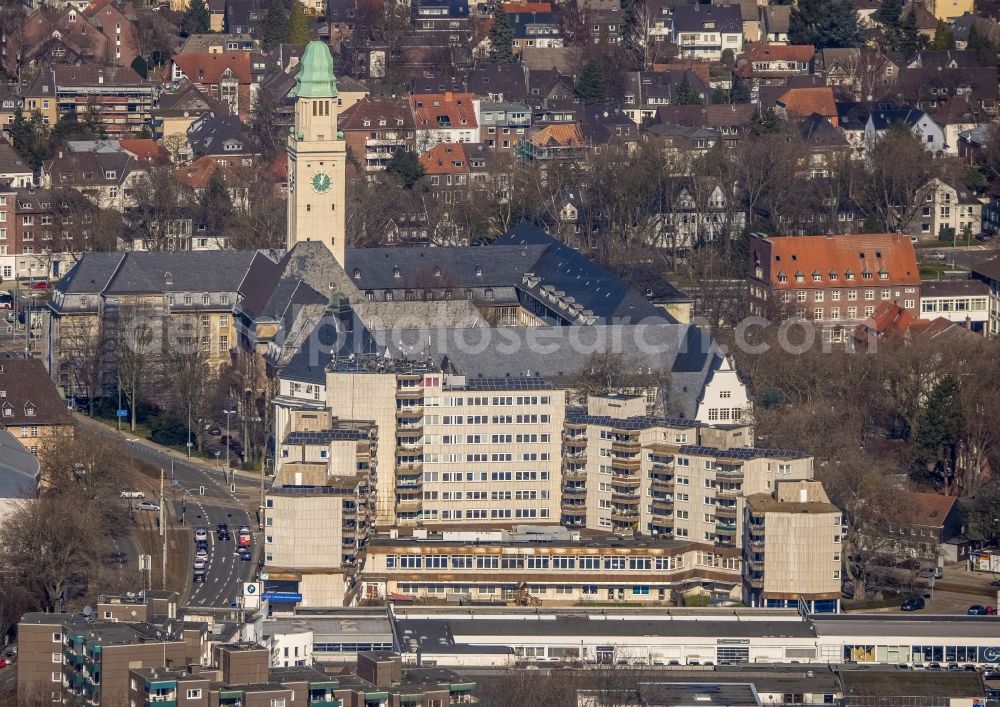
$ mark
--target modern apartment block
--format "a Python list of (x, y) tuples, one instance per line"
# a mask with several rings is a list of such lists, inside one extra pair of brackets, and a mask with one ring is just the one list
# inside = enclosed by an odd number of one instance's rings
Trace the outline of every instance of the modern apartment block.
[(841, 593), (842, 551), (842, 513), (830, 501), (821, 483), (816, 481), (778, 482), (773, 492), (754, 494), (747, 498), (746, 523), (744, 528), (746, 601), (748, 605), (776, 608), (797, 607), (804, 601), (809, 612), (829, 612), (838, 610)]
[(779, 480), (812, 479), (813, 459), (798, 451), (756, 448), (749, 445), (752, 433), (749, 426), (736, 423), (710, 426), (688, 419), (647, 417), (643, 398), (612, 395), (589, 397), (587, 411), (568, 411), (563, 431), (562, 522), (568, 526), (606, 530), (617, 533), (641, 533), (724, 547), (741, 547), (739, 527), (745, 495), (770, 491)]
[(403, 669), (399, 655), (388, 652), (367, 652), (359, 654), (353, 670), (331, 675), (310, 667), (268, 668), (268, 652), (258, 645), (220, 646), (217, 670), (163, 669), (154, 668), (138, 669), (131, 672), (130, 701), (137, 707), (154, 707), (168, 704), (180, 707), (275, 707), (301, 704), (334, 707), (407, 707), (411, 705), (438, 707), (477, 703), (473, 695), (475, 683), (467, 682), (455, 672), (441, 668), (419, 668)]
[(332, 418), (329, 411), (296, 411), (291, 414), (288, 433), (280, 443), (275, 480), (265, 499), (265, 537), (264, 558), (266, 571), (272, 580), (296, 583), (296, 593), (302, 596), (302, 606), (342, 606), (354, 581), (359, 552), (365, 547), (373, 520), (371, 503), (375, 479), (375, 438), (371, 424), (343, 423)]
[(17, 686), (19, 703), (38, 699), (55, 702), (78, 701), (99, 705), (118, 705), (124, 703), (129, 692), (129, 670), (145, 667), (177, 667), (201, 662), (202, 647), (207, 637), (206, 625), (190, 630), (171, 630), (152, 624), (98, 620), (91, 616), (60, 614), (30, 613), (23, 616), (18, 626), (19, 645)]
[(457, 598), (522, 605), (557, 604), (569, 605), (583, 601), (621, 601), (677, 605), (682, 594), (703, 594), (721, 602), (740, 601), (742, 564), (739, 550), (700, 543), (642, 536), (631, 537), (553, 527), (523, 525), (508, 531), (452, 531), (432, 532), (417, 528), (410, 535), (396, 532), (373, 539), (369, 545), (359, 596), (367, 601), (402, 595), (419, 600)]

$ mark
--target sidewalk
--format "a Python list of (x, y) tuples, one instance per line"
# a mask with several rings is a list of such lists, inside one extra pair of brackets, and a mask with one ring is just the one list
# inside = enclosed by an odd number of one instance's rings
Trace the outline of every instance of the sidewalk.
[[(185, 454), (134, 435), (127, 428), (119, 431), (112, 425), (73, 410), (72, 414), (77, 421), (102, 433), (120, 437), (123, 441), (131, 439), (137, 444), (158, 453), (193, 466), (201, 467), (205, 471), (216, 473), (220, 472), (223, 468), (207, 463), (200, 457), (189, 457)], [(236, 477), (248, 481), (259, 482), (260, 473), (240, 470), (233, 468), (231, 470)]]

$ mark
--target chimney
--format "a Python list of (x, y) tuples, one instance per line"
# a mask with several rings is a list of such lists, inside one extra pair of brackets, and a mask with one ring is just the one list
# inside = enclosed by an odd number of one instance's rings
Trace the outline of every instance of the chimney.
[(801, 488), (799, 496), (800, 496), (800, 503), (808, 503), (808, 490), (805, 488)]
[(449, 90), (445, 92), (445, 101), (450, 102), (454, 101), (454, 96), (453, 91)]

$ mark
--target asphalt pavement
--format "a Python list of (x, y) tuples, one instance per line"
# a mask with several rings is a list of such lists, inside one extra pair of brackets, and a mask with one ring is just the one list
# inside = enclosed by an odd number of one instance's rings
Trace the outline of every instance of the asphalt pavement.
[[(194, 545), (194, 528), (204, 526), (209, 534), (209, 557), (206, 568), (206, 582), (192, 585), (188, 600), (189, 607), (229, 608), (238, 595), (241, 583), (252, 578), (258, 551), (256, 546), (253, 561), (241, 561), (236, 553), (235, 535), (240, 525), (247, 525), (254, 533), (254, 546), (261, 539), (256, 530), (256, 521), (246, 509), (257, 505), (259, 482), (237, 475), (234, 481), (235, 489), (220, 469), (191, 460), (144, 440), (126, 441), (130, 456), (136, 460), (164, 470), (167, 522), (169, 528), (190, 527), (190, 542)], [(109, 436), (133, 439), (83, 415), (77, 415), (77, 419), (94, 431)], [(231, 541), (218, 541), (215, 526), (219, 523), (227, 523), (233, 536)], [(159, 493), (158, 482), (143, 490)], [(186, 579), (190, 583), (193, 576), (193, 568)]]

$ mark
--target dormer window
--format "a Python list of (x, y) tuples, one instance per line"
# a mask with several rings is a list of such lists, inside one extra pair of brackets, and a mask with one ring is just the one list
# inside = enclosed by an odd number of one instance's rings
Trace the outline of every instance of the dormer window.
[(26, 403), (24, 407), (24, 412), (26, 417), (35, 417), (35, 406), (31, 403)]
[(441, 275), (441, 269), (439, 266), (435, 266), (434, 271), (434, 277), (440, 277)]
[(880, 271), (879, 272), (879, 279), (882, 280), (887, 280), (888, 278), (888, 274), (886, 271), (882, 270)]
[(804, 282), (804, 276), (802, 273), (798, 272), (795, 275), (795, 281), (799, 283)]
[(819, 282), (822, 280), (822, 276), (819, 272), (815, 272), (812, 274), (812, 278), (814, 282)]
[(400, 278), (401, 276), (400, 270), (398, 267), (394, 267), (393, 270), (393, 277), (396, 278)]
[(845, 274), (845, 279), (851, 281), (855, 279), (854, 273), (852, 271), (848, 270)]
[(476, 265), (475, 268), (475, 274), (478, 278), (482, 276), (482, 269), (480, 265)]
[(354, 279), (360, 279), (361, 277), (361, 270), (359, 269), (355, 269), (353, 275)]
[(828, 278), (832, 281), (836, 281), (839, 277), (837, 272), (831, 270), (828, 275)]
[(13, 417), (13, 408), (9, 403), (5, 403), (2, 409), (2, 413), (4, 417)]

